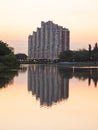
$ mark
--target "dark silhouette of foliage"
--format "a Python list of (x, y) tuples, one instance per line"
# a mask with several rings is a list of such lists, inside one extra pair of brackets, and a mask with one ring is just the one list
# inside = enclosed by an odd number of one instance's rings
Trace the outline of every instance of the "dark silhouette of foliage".
[(61, 61), (71, 61), (71, 62), (75, 61), (80, 62), (86, 62), (90, 61), (97, 62), (98, 60), (98, 46), (96, 42), (95, 45), (93, 49), (93, 51), (91, 45), (89, 44), (88, 50), (84, 49), (79, 50), (75, 51), (70, 51), (72, 50), (65, 51), (61, 53), (60, 53), (59, 57)]
[(72, 61), (70, 62), (75, 61), (87, 61), (89, 56), (88, 53), (88, 51), (84, 49), (82, 50), (76, 51), (72, 51), (68, 50), (70, 51), (65, 51), (61, 53), (59, 57), (61, 60), (62, 61)]
[(22, 53), (19, 53), (15, 55), (18, 60), (26, 60), (27, 59), (27, 55)]
[(72, 61), (73, 59), (73, 51), (69, 50), (68, 51), (64, 51), (60, 53), (59, 58), (63, 61)]
[(96, 52), (94, 53), (98, 52), (98, 46), (96, 41), (93, 51), (94, 52)]
[(5, 43), (2, 41), (0, 41), (0, 70), (2, 66), (5, 68), (15, 68), (19, 67), (19, 65), (18, 61), (15, 56), (13, 50), (13, 48), (9, 47), (7, 43)]
[(8, 54), (13, 53), (13, 48), (9, 47), (8, 48), (8, 44), (3, 42), (4, 41), (0, 41), (0, 56), (10, 55)]
[(5, 87), (3, 88), (7, 87), (8, 84), (12, 84), (13, 83), (13, 79), (15, 75), (18, 75), (18, 72), (16, 71), (4, 71), (0, 73), (0, 88), (1, 88)]
[(96, 42), (94, 47), (92, 51), (92, 55), (91, 58), (92, 56), (92, 61), (97, 62), (98, 60), (98, 47), (97, 42)]
[(59, 73), (63, 78), (69, 78), (70, 79), (74, 77), (79, 79), (80, 80), (87, 80), (88, 78), (88, 84), (90, 87), (91, 81), (91, 79), (94, 83), (95, 87), (97, 87), (98, 79), (98, 73), (97, 68), (74, 68), (74, 72), (72, 68), (68, 68), (64, 67), (66, 68), (62, 67), (58, 67)]

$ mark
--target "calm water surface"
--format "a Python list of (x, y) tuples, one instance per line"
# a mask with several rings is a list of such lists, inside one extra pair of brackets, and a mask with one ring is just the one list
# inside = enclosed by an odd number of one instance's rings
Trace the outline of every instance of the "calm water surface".
[(0, 130), (97, 130), (98, 128), (98, 84), (97, 86), (98, 78), (98, 68), (93, 68), (88, 69), (88, 68), (84, 69), (86, 68), (77, 69), (79, 68), (65, 69), (64, 67), (60, 66), (46, 65), (48, 66), (42, 65), (23, 65), (19, 71), (20, 72), (4, 72), (0, 74)]

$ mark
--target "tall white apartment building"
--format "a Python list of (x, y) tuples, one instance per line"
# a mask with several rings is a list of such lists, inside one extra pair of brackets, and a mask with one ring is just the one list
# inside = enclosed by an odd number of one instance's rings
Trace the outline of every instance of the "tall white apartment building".
[(35, 33), (34, 31), (32, 35), (29, 35), (28, 40), (28, 55), (29, 59), (48, 59), (52, 60), (60, 58), (59, 57), (60, 52), (62, 52), (68, 50), (69, 50), (70, 34), (69, 30), (66, 28), (62, 28), (64, 27), (57, 25), (59, 24), (54, 24), (52, 21), (44, 22), (42, 20), (41, 24), (41, 28), (37, 28), (37, 30)]

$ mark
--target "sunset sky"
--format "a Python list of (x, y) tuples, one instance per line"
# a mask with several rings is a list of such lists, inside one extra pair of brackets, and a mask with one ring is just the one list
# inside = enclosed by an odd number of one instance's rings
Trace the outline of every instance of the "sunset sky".
[(88, 48), (88, 44), (92, 44), (92, 46), (94, 46), (94, 42), (98, 42), (98, 0), (0, 0), (0, 40), (1, 40), (8, 43), (9, 45), (10, 46), (14, 47), (15, 53), (19, 53), (19, 52), (28, 54), (27, 53), (28, 41), (28, 35), (35, 31), (37, 27), (40, 27), (41, 21), (46, 21), (51, 20), (55, 23), (65, 27), (69, 29), (70, 31), (70, 49), (71, 49)]

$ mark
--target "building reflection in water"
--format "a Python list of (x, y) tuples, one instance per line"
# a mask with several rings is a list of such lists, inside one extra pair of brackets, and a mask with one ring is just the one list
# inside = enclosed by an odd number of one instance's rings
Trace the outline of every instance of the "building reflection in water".
[(58, 102), (64, 99), (67, 99), (69, 95), (69, 78), (64, 78), (60, 75), (57, 67), (53, 67), (41, 65), (32, 65), (28, 67), (28, 91), (32, 91), (32, 95), (36, 95), (36, 99), (39, 99), (40, 101), (40, 105), (44, 105), (49, 106), (53, 105), (53, 104)]
[(91, 81), (93, 81), (95, 87), (97, 87), (98, 77), (98, 68), (73, 68), (66, 68), (62, 66), (43, 65), (42, 65), (32, 65), (28, 67), (28, 91), (32, 91), (32, 94), (36, 96), (36, 99), (40, 99), (40, 104), (43, 105), (51, 106), (52, 104), (60, 101), (69, 97), (69, 79), (73, 78), (74, 77), (80, 80), (85, 81), (83, 80), (88, 80), (88, 86), (92, 85), (91, 84)]

